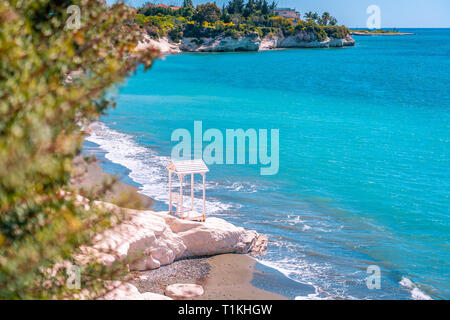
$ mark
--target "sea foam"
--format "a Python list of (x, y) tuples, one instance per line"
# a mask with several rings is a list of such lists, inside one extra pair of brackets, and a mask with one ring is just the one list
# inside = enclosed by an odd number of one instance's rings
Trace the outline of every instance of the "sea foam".
[[(168, 174), (165, 167), (170, 163), (170, 157), (162, 156), (149, 148), (139, 144), (134, 140), (132, 136), (112, 129), (101, 122), (95, 122), (89, 126), (90, 135), (86, 137), (86, 140), (94, 143), (106, 152), (105, 157), (112, 162), (124, 166), (130, 170), (129, 176), (132, 180), (140, 185), (139, 192), (161, 202), (168, 204), (169, 199), (168, 192)], [(206, 205), (207, 213), (214, 214), (220, 213), (233, 208), (233, 204), (224, 203), (207, 196)], [(211, 182), (206, 182), (206, 188), (207, 192), (215, 187), (217, 183)], [(197, 200), (194, 205), (194, 209), (202, 211), (202, 206), (201, 201)], [(193, 190), (198, 192), (202, 189), (197, 183)], [(185, 182), (185, 186), (190, 188), (190, 180)], [(190, 204), (190, 198), (186, 196), (185, 201)]]
[(419, 289), (416, 284), (415, 284), (409, 279), (405, 277), (402, 277), (401, 281), (398, 283), (402, 286), (410, 290), (411, 296), (412, 299), (417, 300), (432, 300), (432, 298)]

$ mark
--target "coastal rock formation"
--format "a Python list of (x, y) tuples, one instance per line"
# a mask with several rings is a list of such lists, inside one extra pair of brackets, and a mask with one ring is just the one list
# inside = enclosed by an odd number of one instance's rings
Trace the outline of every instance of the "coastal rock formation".
[(349, 35), (347, 35), (343, 40), (343, 46), (355, 46), (355, 40)]
[(165, 294), (167, 296), (176, 299), (185, 299), (192, 298), (200, 296), (204, 294), (204, 290), (202, 286), (195, 284), (173, 284), (166, 287)]
[(349, 35), (344, 38), (340, 39), (331, 38), (327, 37), (324, 41), (320, 41), (313, 36), (306, 32), (302, 31), (294, 35), (286, 37), (280, 36), (272, 37), (274, 36), (269, 37), (268, 40), (263, 41), (265, 44), (270, 43), (267, 49), (278, 48), (322, 48), (335, 47), (354, 46), (355, 42)]
[(283, 37), (283, 35), (278, 35), (277, 47), (282, 48), (321, 48), (329, 46), (329, 38), (323, 41), (319, 41), (314, 34), (309, 33), (305, 31), (301, 30), (294, 35)]
[(153, 48), (158, 50), (164, 54), (169, 54), (183, 52), (219, 52), (242, 51), (259, 51), (286, 48), (319, 48), (340, 47), (355, 46), (355, 41), (349, 34), (344, 38), (326, 38), (320, 41), (308, 32), (300, 31), (297, 34), (285, 37), (281, 34), (275, 35), (269, 35), (262, 38), (256, 32), (245, 36), (240, 36), (236, 38), (223, 36), (219, 36), (215, 38), (183, 38), (178, 42), (173, 42), (166, 37), (157, 40), (153, 40), (145, 34), (143, 41), (138, 44), (135, 50), (145, 50), (149, 48)]
[(125, 210), (129, 219), (120, 224), (98, 235), (93, 239), (94, 245), (88, 248), (82, 248), (82, 254), (76, 258), (81, 262), (89, 257), (93, 257), (107, 266), (118, 260), (122, 261), (128, 259), (130, 270), (144, 270), (155, 269), (181, 258), (226, 253), (246, 253), (264, 250), (267, 245), (267, 238), (260, 235), (255, 231), (237, 227), (220, 218), (207, 218), (205, 222), (197, 222), (178, 219), (164, 212), (144, 211), (120, 208), (110, 203), (95, 201), (96, 205), (108, 210)]
[(179, 47), (181, 51), (198, 52), (218, 52), (241, 51), (258, 51), (261, 43), (261, 39), (257, 33), (253, 33), (247, 36), (240, 36), (236, 38), (220, 36), (216, 38), (184, 38), (182, 39)]
[(255, 244), (259, 241), (267, 242), (267, 238), (258, 234), (255, 230), (246, 230), (241, 227), (237, 227), (230, 223), (222, 219), (212, 217), (207, 218), (205, 222), (200, 222), (184, 220), (162, 213), (153, 213), (165, 219), (167, 225), (169, 225), (172, 232), (179, 236), (186, 248), (185, 252), (181, 256), (185, 257), (211, 255), (222, 253), (248, 253), (256, 249), (260, 250), (265, 248), (256, 247)]
[(267, 236), (263, 235), (259, 235), (256, 240), (252, 247), (252, 252), (251, 250), (250, 255), (262, 255), (266, 253), (268, 244), (268, 240)]
[(275, 36), (265, 36), (267, 37), (263, 37), (259, 48), (259, 51), (262, 51), (276, 49), (278, 46), (278, 40), (279, 38)]
[(169, 54), (180, 53), (181, 51), (179, 47), (179, 44), (171, 42), (167, 37), (164, 37), (157, 40), (155, 40), (151, 38), (147, 35), (143, 35), (142, 41), (139, 42), (135, 49), (137, 51), (143, 50), (147, 50), (151, 48), (157, 50), (163, 54)]

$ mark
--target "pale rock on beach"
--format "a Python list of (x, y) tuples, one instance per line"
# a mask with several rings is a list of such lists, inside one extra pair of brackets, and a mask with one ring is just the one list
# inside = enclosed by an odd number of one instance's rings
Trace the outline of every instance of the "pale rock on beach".
[[(138, 210), (121, 208), (108, 202), (100, 201), (89, 202), (86, 198), (77, 195), (77, 203), (87, 209), (91, 205), (112, 212), (121, 212), (125, 214), (125, 220), (99, 234), (94, 237), (92, 246), (80, 248), (81, 253), (74, 257), (78, 264), (83, 265), (86, 261), (94, 260), (109, 266), (116, 262), (125, 261), (128, 265), (130, 271), (141, 271), (157, 269), (161, 266), (170, 264), (179, 259), (198, 256), (213, 255), (224, 253), (262, 253), (267, 247), (267, 237), (254, 231), (235, 226), (222, 219), (212, 217), (203, 222), (198, 222), (180, 219), (165, 212), (157, 212), (149, 210)], [(163, 295), (150, 292), (141, 293), (134, 285), (126, 282), (111, 281), (107, 285), (109, 292), (100, 299), (113, 300), (152, 300), (171, 299)], [(167, 289), (167, 295), (179, 298), (190, 298), (203, 294), (203, 288), (195, 285), (179, 285)]]
[(159, 268), (160, 266), (169, 264), (178, 259), (199, 256), (212, 255), (224, 253), (247, 253), (265, 250), (267, 246), (267, 237), (260, 235), (255, 231), (237, 227), (220, 218), (207, 218), (205, 222), (197, 222), (179, 219), (164, 212), (145, 211), (120, 208), (110, 203), (95, 201), (95, 205), (107, 210), (125, 210), (129, 219), (97, 236), (93, 240), (94, 246), (81, 248), (83, 253), (75, 258), (79, 261), (94, 256), (97, 260), (107, 265), (129, 258), (133, 258), (128, 268), (133, 271), (141, 271)]
[(117, 281), (113, 281), (110, 285), (111, 289), (108, 293), (99, 300), (173, 300), (170, 297), (150, 292), (140, 293), (137, 288), (133, 285), (129, 283), (122, 283)]
[(169, 297), (179, 299), (183, 299), (192, 298), (200, 296), (204, 294), (204, 290), (202, 286), (195, 284), (173, 284), (168, 286), (167, 286), (165, 291), (165, 295)]

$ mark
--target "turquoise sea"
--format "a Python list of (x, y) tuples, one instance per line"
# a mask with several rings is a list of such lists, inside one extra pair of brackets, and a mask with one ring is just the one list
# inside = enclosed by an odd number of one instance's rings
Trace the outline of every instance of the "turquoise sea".
[[(202, 121), (203, 129), (216, 128), (225, 133), (225, 129), (280, 129), (280, 166), (278, 175), (261, 176), (258, 165), (211, 165), (207, 178), (207, 213), (268, 235), (270, 240), (267, 255), (257, 258), (264, 266), (274, 268), (301, 285), (302, 290), (287, 288), (285, 295), (306, 299), (450, 299), (450, 29), (410, 29), (403, 31), (416, 32), (417, 36), (355, 37), (357, 47), (340, 49), (298, 49), (249, 53), (206, 53), (173, 55), (157, 61), (150, 72), (139, 71), (111, 93), (117, 102), (117, 107), (101, 118), (85, 145), (85, 152), (95, 151), (107, 172), (119, 173), (124, 181), (141, 187), (141, 192), (157, 199), (156, 210), (167, 210), (167, 175), (164, 165), (168, 163), (172, 146), (171, 132), (179, 127), (193, 131), (194, 120)], [(381, 288), (369, 290), (366, 284), (367, 268), (375, 264), (381, 269)]]

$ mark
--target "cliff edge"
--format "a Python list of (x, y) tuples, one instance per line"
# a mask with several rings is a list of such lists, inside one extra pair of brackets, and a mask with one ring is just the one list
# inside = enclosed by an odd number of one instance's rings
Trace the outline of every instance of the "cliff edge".
[(188, 37), (183, 37), (176, 42), (167, 37), (160, 38), (156, 40), (151, 38), (147, 35), (143, 35), (143, 39), (137, 46), (136, 50), (144, 50), (151, 47), (159, 50), (164, 54), (170, 54), (184, 52), (222, 52), (245, 51), (259, 51), (286, 48), (327, 48), (334, 47), (338, 48), (354, 46), (356, 41), (349, 35), (341, 38), (327, 37), (320, 39), (314, 34), (305, 31), (301, 31), (291, 35), (286, 36), (282, 34), (261, 36), (256, 32), (235, 37), (220, 35), (216, 37), (202, 37), (198, 38)]
[(93, 240), (93, 246), (81, 248), (81, 254), (75, 258), (82, 263), (84, 259), (93, 258), (107, 266), (119, 261), (128, 261), (129, 271), (140, 271), (156, 269), (163, 265), (170, 264), (176, 260), (189, 257), (204, 256), (226, 253), (251, 253), (256, 254), (264, 252), (267, 247), (267, 237), (259, 234), (255, 231), (236, 226), (222, 219), (211, 217), (202, 222), (183, 220), (164, 212), (124, 209), (107, 202), (95, 201), (93, 204), (105, 210), (122, 210), (126, 212), (127, 219), (116, 226), (96, 236)]

